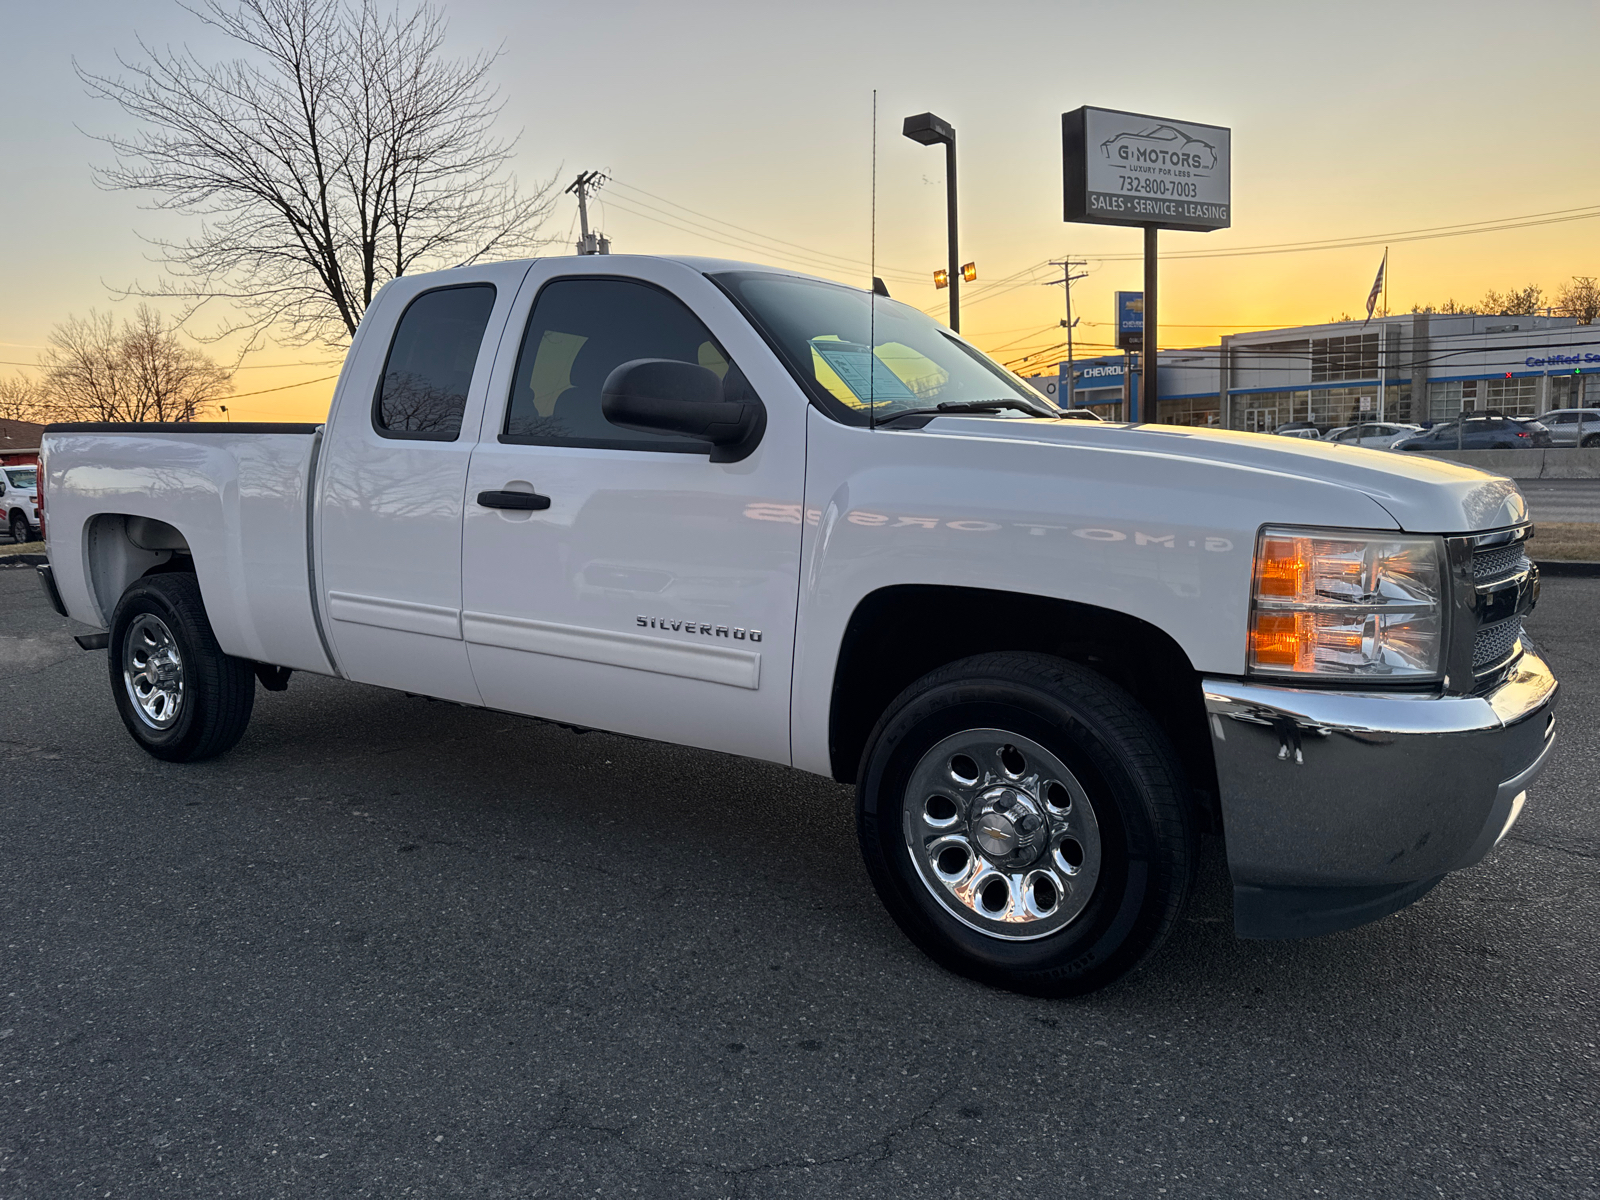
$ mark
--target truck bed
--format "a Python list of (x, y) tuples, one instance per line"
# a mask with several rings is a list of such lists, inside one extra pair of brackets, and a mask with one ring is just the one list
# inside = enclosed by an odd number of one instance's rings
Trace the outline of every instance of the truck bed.
[(47, 544), (56, 585), (71, 618), (97, 628), (108, 628), (115, 604), (128, 583), (185, 551), (191, 555), (218, 643), (229, 654), (261, 662), (323, 673), (333, 673), (313, 609), (308, 529), (311, 480), (323, 428), (318, 424), (216, 423), (67, 423), (45, 428), (42, 470)]

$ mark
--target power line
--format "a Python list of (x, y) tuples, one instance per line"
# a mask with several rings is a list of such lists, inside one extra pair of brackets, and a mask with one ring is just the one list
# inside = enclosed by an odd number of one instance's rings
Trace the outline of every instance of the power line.
[[(1600, 204), (1572, 209), (1554, 210), (1550, 212), (1385, 233), (1207, 250), (1181, 251), (1160, 255), (1164, 261), (1306, 252), (1335, 249), (1361, 248), (1392, 242), (1432, 240), (1584, 220), (1600, 217)], [(1133, 253), (1095, 255), (1097, 262), (1138, 261), (1143, 256)]]
[[(618, 180), (612, 180), (614, 185), (661, 202), (681, 211), (769, 242), (801, 251), (818, 258), (836, 260), (847, 266), (871, 268), (871, 263), (817, 249), (760, 232), (695, 210), (671, 200)], [(905, 268), (889, 268), (909, 279), (924, 281), (927, 273), (918, 273)], [(643, 204), (642, 200), (633, 203)]]
[[(759, 254), (797, 262), (814, 271), (856, 274), (861, 268), (818, 259), (811, 259), (794, 251), (780, 250), (729, 234), (723, 231), (656, 209), (657, 216), (631, 206), (640, 202), (628, 198), (626, 202), (613, 193), (609, 202), (628, 214), (696, 236), (707, 237), (721, 245), (732, 246)], [(902, 282), (922, 282), (922, 277), (905, 275), (880, 267), (879, 273)]]
[(338, 378), (338, 373), (282, 386), (241, 393), (233, 393), (226, 397), (230, 401), (234, 399), (275, 392), (306, 386)]

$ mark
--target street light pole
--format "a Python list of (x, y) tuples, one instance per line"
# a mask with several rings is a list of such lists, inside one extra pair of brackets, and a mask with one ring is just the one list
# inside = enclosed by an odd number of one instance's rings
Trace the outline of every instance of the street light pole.
[(1141, 421), (1148, 422), (1156, 421), (1158, 417), (1158, 285), (1157, 226), (1147, 224), (1144, 228), (1144, 272), (1143, 331), (1141, 339), (1141, 357), (1143, 368), (1138, 416)]
[(930, 112), (907, 117), (903, 125), (903, 135), (923, 145), (944, 144), (946, 153), (949, 318), (951, 331), (959, 332), (959, 285), (961, 278), (958, 240), (956, 151), (954, 127)]

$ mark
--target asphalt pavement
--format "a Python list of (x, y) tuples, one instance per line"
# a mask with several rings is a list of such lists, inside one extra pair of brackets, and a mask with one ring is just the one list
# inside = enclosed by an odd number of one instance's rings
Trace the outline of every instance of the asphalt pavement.
[(1576, 479), (1572, 480), (1531, 480), (1519, 481), (1518, 485), (1527, 498), (1534, 521), (1582, 523), (1600, 523), (1600, 479)]
[(1056, 1003), (996, 992), (945, 973), (914, 950), (881, 909), (858, 862), (849, 791), (825, 780), (734, 758), (559, 728), (302, 675), (282, 694), (259, 692), (253, 727), (231, 755), (184, 767), (149, 760), (119, 726), (107, 690), (105, 653), (78, 651), (25, 568), (0, 569), (0, 674), (6, 771), (0, 786), (0, 1197), (890, 1197), (1600, 1197), (1600, 953), (1600, 821), (1594, 802), (1600, 679), (1600, 580), (1549, 578), (1532, 624), (1564, 682), (1562, 745), (1517, 828), (1486, 864), (1448, 879), (1412, 909), (1363, 929), (1294, 944), (1236, 941), (1220, 847), (1209, 844), (1198, 895), (1176, 934), (1147, 969), (1096, 996)]

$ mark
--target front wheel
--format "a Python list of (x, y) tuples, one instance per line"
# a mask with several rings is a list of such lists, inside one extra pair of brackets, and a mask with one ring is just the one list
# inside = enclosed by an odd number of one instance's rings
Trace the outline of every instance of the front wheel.
[(22, 544), (33, 540), (32, 529), (24, 514), (20, 512), (15, 512), (10, 516), (9, 531), (15, 543)]
[(993, 986), (1052, 998), (1088, 992), (1114, 981), (1147, 960), (1172, 929), (1190, 890), (1195, 860), (1195, 836), (1182, 768), (1165, 734), (1124, 691), (1082, 666), (1039, 654), (978, 655), (933, 672), (903, 693), (878, 724), (865, 755), (857, 789), (858, 834), (869, 875), (890, 913), (913, 942), (947, 968)]
[(251, 663), (225, 654), (219, 647), (207, 617), (196, 577), (186, 573), (165, 573), (138, 579), (125, 591), (116, 608), (111, 625), (108, 650), (110, 682), (118, 712), (131, 735), (149, 755), (169, 761), (194, 761), (218, 755), (234, 746), (246, 730), (253, 708), (255, 677)]

